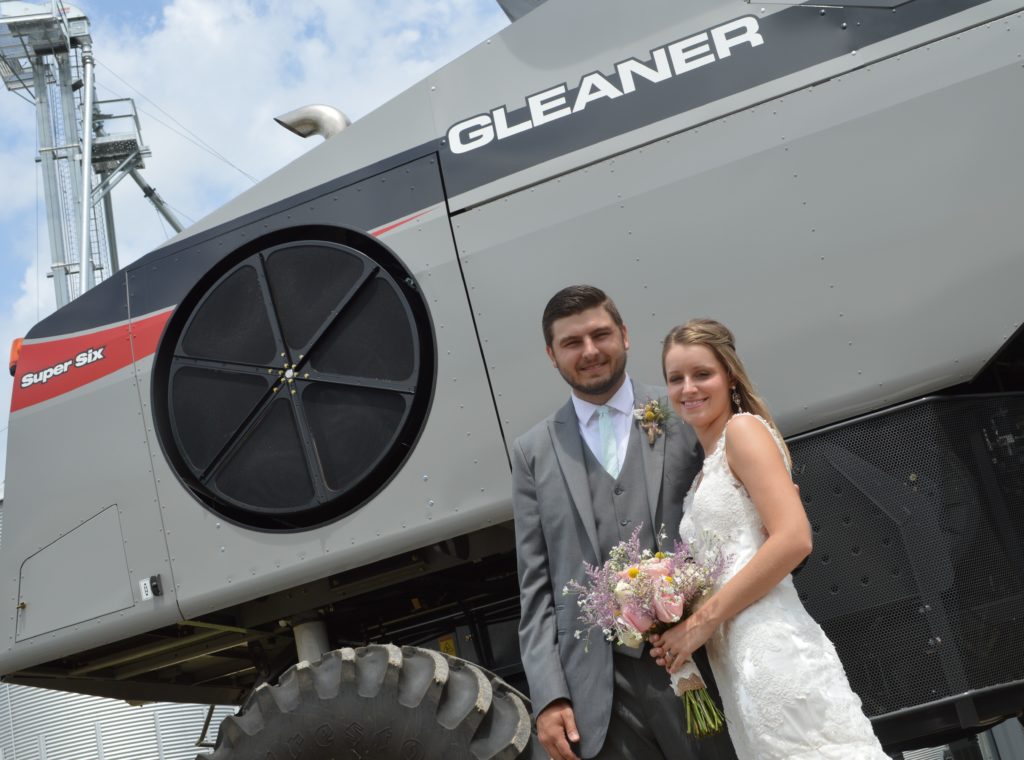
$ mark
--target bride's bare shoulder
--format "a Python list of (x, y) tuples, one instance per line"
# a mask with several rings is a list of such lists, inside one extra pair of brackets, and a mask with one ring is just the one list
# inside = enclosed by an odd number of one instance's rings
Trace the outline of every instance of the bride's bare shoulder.
[(733, 415), (726, 424), (726, 429), (730, 438), (740, 437), (745, 438), (752, 436), (758, 439), (765, 435), (771, 440), (771, 434), (768, 428), (768, 423), (762, 418), (750, 413), (739, 413)]
[(752, 414), (736, 414), (728, 422), (726, 426), (726, 449), (731, 462), (738, 458), (743, 460), (750, 459), (760, 460), (764, 457), (770, 457), (774, 458), (778, 456), (778, 447), (766, 421), (759, 417)]

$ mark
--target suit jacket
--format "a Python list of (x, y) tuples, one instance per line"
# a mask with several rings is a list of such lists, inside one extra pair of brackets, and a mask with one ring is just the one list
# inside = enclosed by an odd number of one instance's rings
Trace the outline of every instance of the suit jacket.
[[(599, 566), (606, 558), (599, 543), (584, 457), (584, 445), (571, 399), (562, 408), (517, 439), (512, 446), (513, 498), (521, 602), (520, 641), (521, 652), (535, 714), (558, 698), (571, 699), (581, 739), (580, 750), (583, 756), (593, 756), (603, 746), (611, 714), (613, 686), (613, 647), (597, 630), (588, 639), (577, 639), (573, 632), (584, 627), (577, 617), (576, 596), (564, 596), (562, 591), (569, 579), (584, 580), (584, 562)], [(702, 462), (703, 454), (693, 430), (673, 416), (652, 447), (644, 434), (636, 439), (641, 447), (652, 526), (655, 531), (664, 523), (670, 544), (677, 538), (683, 499)], [(664, 398), (664, 389), (632, 383), (636, 400)]]

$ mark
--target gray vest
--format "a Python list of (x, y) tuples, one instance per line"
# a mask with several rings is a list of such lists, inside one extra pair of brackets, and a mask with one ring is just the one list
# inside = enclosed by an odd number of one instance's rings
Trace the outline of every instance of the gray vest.
[[(641, 438), (636, 425), (631, 425), (629, 442), (624, 463), (617, 479), (613, 479), (586, 444), (583, 445), (585, 463), (600, 547), (603, 562), (612, 546), (628, 540), (637, 526), (642, 525), (640, 536), (641, 548), (655, 549), (656, 527), (651, 525), (647, 490), (640, 447), (647, 442)], [(615, 653), (638, 658), (643, 655), (643, 649), (614, 646)]]

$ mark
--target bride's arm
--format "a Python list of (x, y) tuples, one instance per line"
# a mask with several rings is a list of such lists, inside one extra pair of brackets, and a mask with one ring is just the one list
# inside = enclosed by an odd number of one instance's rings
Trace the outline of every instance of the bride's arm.
[(676, 655), (671, 663), (663, 662), (673, 671), (682, 665), (693, 651), (703, 645), (716, 628), (768, 593), (810, 554), (812, 543), (810, 525), (781, 453), (771, 434), (762, 422), (744, 414), (729, 421), (726, 442), (727, 462), (737, 479), (746, 487), (764, 525), (768, 538), (746, 565), (740, 570), (694, 614), (662, 635), (655, 644), (663, 651), (667, 649)]

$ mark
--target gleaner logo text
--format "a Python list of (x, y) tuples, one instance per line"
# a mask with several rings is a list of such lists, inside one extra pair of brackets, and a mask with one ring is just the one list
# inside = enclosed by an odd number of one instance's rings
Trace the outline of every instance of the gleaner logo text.
[(592, 72), (582, 77), (571, 104), (566, 84), (561, 84), (526, 97), (529, 118), (514, 124), (509, 124), (507, 107), (503, 106), (457, 123), (448, 130), (447, 137), (450, 150), (458, 155), (484, 146), (495, 140), (502, 140), (546, 123), (583, 111), (588, 104), (603, 98), (614, 99), (636, 91), (636, 77), (657, 83), (729, 57), (733, 48), (742, 45), (756, 47), (764, 44), (756, 17), (746, 16), (651, 51), (651, 62), (643, 62), (630, 58), (615, 64), (615, 75), (607, 77), (599, 72)]
[(24, 389), (36, 384), (44, 384), (53, 378), (64, 374), (72, 369), (85, 366), (104, 359), (105, 345), (98, 348), (91, 348), (79, 353), (73, 358), (56, 364), (34, 373), (30, 372), (21, 377), (20, 387)]

